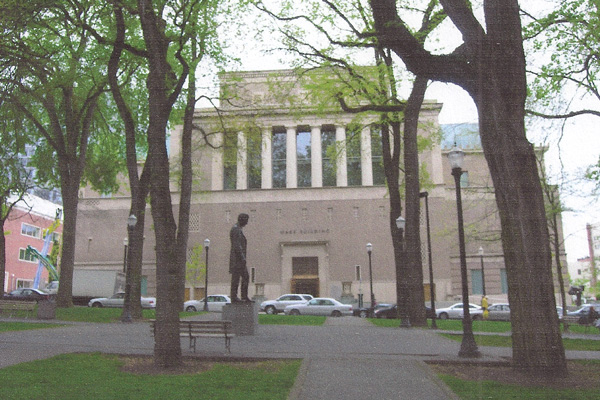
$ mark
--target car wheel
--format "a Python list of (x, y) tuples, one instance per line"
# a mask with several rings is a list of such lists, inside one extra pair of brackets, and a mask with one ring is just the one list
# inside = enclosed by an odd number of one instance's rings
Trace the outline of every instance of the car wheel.
[(94, 302), (92, 305), (92, 307), (97, 308), (101, 308), (103, 307), (102, 303), (98, 302)]
[(197, 311), (195, 307), (190, 305), (190, 307), (189, 305), (186, 309), (186, 311), (191, 312), (195, 312)]
[(361, 318), (365, 318), (369, 315), (368, 314), (366, 310), (361, 310), (359, 314), (359, 315)]
[(476, 315), (473, 315), (473, 320), (480, 321), (478, 320), (482, 320), (482, 316), (478, 314), (474, 314)]
[(448, 314), (444, 312), (440, 314), (438, 318), (442, 320), (444, 320), (448, 319)]
[(333, 317), (341, 317), (342, 315), (340, 311), (336, 310), (334, 310), (331, 315)]
[(273, 315), (277, 314), (277, 311), (275, 307), (273, 306), (268, 306), (265, 308), (265, 312), (268, 314)]
[(299, 310), (295, 309), (294, 309), (290, 311), (290, 315), (300, 315), (300, 314)]

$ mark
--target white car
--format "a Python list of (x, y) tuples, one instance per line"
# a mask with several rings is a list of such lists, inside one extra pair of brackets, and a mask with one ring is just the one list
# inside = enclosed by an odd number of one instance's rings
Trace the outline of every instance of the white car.
[(279, 312), (283, 312), (286, 307), (290, 305), (303, 304), (313, 299), (313, 296), (309, 294), (285, 294), (274, 300), (269, 300), (262, 302), (260, 306), (260, 310), (265, 312), (268, 314), (276, 314)]
[[(208, 307), (208, 311), (213, 312), (222, 312), (225, 304), (230, 304), (231, 300), (229, 296), (220, 294), (216, 295), (211, 295), (207, 296), (206, 301)], [(204, 298), (200, 300), (189, 300), (184, 303), (184, 311), (196, 312), (204, 310)]]
[(510, 307), (508, 303), (495, 303), (488, 307), (488, 320), (506, 321), (510, 321)]
[[(436, 309), (436, 317), (439, 319), (463, 319), (463, 303), (457, 303), (449, 307)], [(477, 320), (482, 319), (483, 314), (483, 310), (480, 306), (473, 304), (469, 304), (469, 312), (472, 319)]]
[(313, 298), (313, 299), (303, 304), (296, 304), (285, 307), (284, 311), (286, 315), (306, 315), (329, 316), (337, 317), (346, 316), (353, 316), (353, 309), (352, 305), (344, 304), (332, 298)]
[[(118, 292), (107, 298), (94, 298), (89, 301), (88, 306), (91, 307), (103, 307), (122, 308), (124, 305), (125, 292)], [(141, 304), (142, 308), (156, 308), (156, 298), (152, 297), (141, 297)]]

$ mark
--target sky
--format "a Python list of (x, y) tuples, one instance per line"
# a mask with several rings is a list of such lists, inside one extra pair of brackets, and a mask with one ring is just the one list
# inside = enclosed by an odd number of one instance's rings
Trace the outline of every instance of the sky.
[[(548, 146), (546, 157), (546, 167), (550, 177), (555, 176), (562, 172), (570, 176), (581, 176), (587, 167), (596, 163), (600, 154), (600, 141), (596, 136), (596, 127), (600, 121), (597, 117), (578, 117), (564, 122), (564, 127), (559, 123), (555, 123), (551, 126), (539, 124), (528, 124), (528, 137), (533, 144), (540, 145), (544, 141)], [(579, 258), (585, 257), (589, 254), (587, 241), (586, 224), (597, 224), (600, 230), (600, 211), (590, 195), (592, 189), (581, 182), (574, 186), (574, 192), (561, 194), (564, 205), (572, 211), (563, 213), (563, 231), (568, 262), (572, 264)], [(425, 98), (429, 100), (436, 100), (443, 104), (439, 119), (439, 124), (462, 123), (477, 123), (477, 111), (474, 103), (468, 94), (456, 85), (439, 83), (430, 83)], [(254, 46), (245, 41), (240, 49), (241, 70), (267, 70), (289, 68), (279, 59), (284, 58), (281, 54), (266, 55), (260, 52), (260, 47), (270, 47), (263, 42), (260, 46)], [(520, 4), (529, 11), (542, 12), (555, 4), (556, 0), (529, 0)], [(442, 42), (449, 43), (449, 48), (453, 48), (462, 40), (457, 31), (451, 27), (443, 32)], [(580, 106), (586, 106), (586, 100), (577, 100)]]

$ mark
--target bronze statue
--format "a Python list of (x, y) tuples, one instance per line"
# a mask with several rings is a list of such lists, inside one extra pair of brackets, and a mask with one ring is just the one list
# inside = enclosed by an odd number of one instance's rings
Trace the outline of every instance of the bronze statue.
[[(242, 228), (247, 225), (249, 218), (249, 214), (241, 213), (238, 217), (238, 222), (230, 229), (230, 239), (231, 245), (229, 271), (232, 275), (231, 280), (231, 285), (230, 296), (232, 302), (237, 302), (244, 301), (248, 302), (252, 301), (248, 297), (249, 275), (246, 264), (246, 259), (247, 241), (243, 233)], [(241, 289), (240, 298), (237, 297), (238, 287), (241, 279)]]

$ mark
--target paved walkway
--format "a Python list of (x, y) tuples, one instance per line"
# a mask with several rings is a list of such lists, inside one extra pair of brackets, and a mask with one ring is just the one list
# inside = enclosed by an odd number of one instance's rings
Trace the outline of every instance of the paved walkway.
[[(232, 339), (230, 355), (225, 350), (223, 340), (206, 338), (198, 341), (196, 357), (247, 358), (303, 358), (301, 370), (289, 399), (324, 400), (348, 400), (372, 398), (380, 400), (393, 399), (449, 399), (456, 398), (449, 390), (425, 365), (425, 360), (457, 360), (460, 343), (440, 336), (431, 330), (375, 327), (364, 319), (352, 317), (328, 318), (324, 326), (294, 326), (260, 325), (254, 336), (240, 336)], [(152, 354), (154, 343), (148, 323), (141, 322), (132, 324), (114, 323), (108, 324), (68, 323), (58, 328), (0, 333), (0, 367), (71, 352), (95, 352), (130, 354)], [(482, 361), (497, 361), (511, 356), (511, 348), (481, 347)], [(567, 358), (600, 358), (600, 352), (567, 352)], [(182, 340), (183, 355), (195, 356), (188, 348), (188, 341)], [(195, 318), (220, 318), (220, 314), (209, 314)]]

